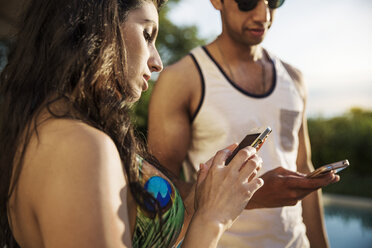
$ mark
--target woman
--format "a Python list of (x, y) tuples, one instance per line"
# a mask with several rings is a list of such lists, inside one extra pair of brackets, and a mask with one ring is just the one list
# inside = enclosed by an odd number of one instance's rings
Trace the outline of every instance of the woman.
[(214, 247), (223, 231), (229, 227), (243, 209), (253, 194), (263, 183), (262, 179), (254, 178), (262, 163), (252, 148), (243, 148), (227, 167), (224, 162), (235, 146), (219, 151), (211, 160), (201, 167), (195, 193), (195, 213), (184, 216), (184, 208), (180, 196), (162, 167), (156, 164), (140, 147), (133, 134), (128, 111), (131, 105), (148, 86), (147, 82), (153, 71), (162, 71), (162, 63), (155, 46), (158, 27), (158, 9), (164, 0), (43, 0), (34, 0), (26, 13), (22, 28), (17, 38), (17, 43), (1, 76), (0, 93), (1, 108), (0, 131), (1, 166), (0, 213), (1, 247), (140, 247), (171, 247), (182, 243), (182, 247)]

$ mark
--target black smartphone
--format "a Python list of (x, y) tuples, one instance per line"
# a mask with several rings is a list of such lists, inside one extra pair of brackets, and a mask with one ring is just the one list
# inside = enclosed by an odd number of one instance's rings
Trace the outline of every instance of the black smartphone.
[(349, 166), (350, 164), (348, 160), (344, 160), (333, 163), (325, 165), (320, 167), (307, 175), (306, 177), (309, 178), (314, 178), (325, 174), (332, 170), (333, 170), (337, 173)]
[(268, 136), (272, 131), (273, 130), (269, 127), (267, 127), (263, 132), (259, 133), (249, 134), (240, 142), (238, 146), (226, 160), (224, 165), (228, 165), (233, 158), (238, 152), (240, 150), (248, 146), (252, 146), (252, 147), (256, 148), (257, 152), (259, 150), (267, 138)]

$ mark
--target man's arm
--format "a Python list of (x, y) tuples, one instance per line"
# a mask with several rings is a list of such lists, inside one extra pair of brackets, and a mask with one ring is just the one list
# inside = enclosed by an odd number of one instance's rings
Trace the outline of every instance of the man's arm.
[(178, 177), (181, 171), (182, 163), (186, 156), (191, 140), (191, 117), (198, 105), (201, 97), (201, 84), (199, 74), (191, 57), (187, 56), (175, 64), (166, 68), (160, 75), (158, 80), (155, 85), (151, 98), (149, 108), (148, 144), (150, 152), (160, 161), (160, 163), (172, 172)]
[[(148, 137), (148, 146), (150, 151), (159, 161), (164, 166), (176, 176), (179, 177), (182, 169), (182, 163), (186, 156), (191, 140), (191, 117), (194, 113), (198, 105), (201, 98), (201, 84), (200, 77), (193, 61), (189, 55), (175, 64), (166, 68), (160, 75), (156, 83), (152, 93), (149, 108)], [(185, 222), (188, 224), (194, 212), (194, 195), (195, 189), (192, 185), (181, 180), (177, 180), (175, 183), (183, 199), (186, 210)]]
[[(315, 191), (304, 198), (302, 202), (303, 210), (303, 219), (307, 229), (307, 235), (309, 239), (311, 247), (329, 247), (329, 243), (325, 227), (321, 192), (321, 188), (317, 191)], [(307, 174), (314, 169), (311, 161), (311, 151), (310, 144), (307, 127), (307, 120), (304, 114), (302, 126), (299, 132), (299, 148), (298, 152), (297, 163), (298, 171)]]
[[(325, 227), (321, 191), (321, 189), (311, 193), (302, 200), (303, 214), (303, 219), (307, 229), (307, 234), (311, 247), (329, 247), (329, 243)], [(292, 67), (287, 64), (286, 67), (292, 78), (294, 78), (297, 87), (304, 100), (304, 110), (302, 118), (302, 124), (298, 134), (299, 139), (299, 143), (297, 159), (297, 170), (303, 174), (307, 174), (314, 170), (314, 168), (311, 159), (311, 149), (307, 125), (307, 120), (305, 112), (307, 96), (302, 75), (298, 70)], [(339, 176), (332, 175), (335, 182), (339, 180)]]

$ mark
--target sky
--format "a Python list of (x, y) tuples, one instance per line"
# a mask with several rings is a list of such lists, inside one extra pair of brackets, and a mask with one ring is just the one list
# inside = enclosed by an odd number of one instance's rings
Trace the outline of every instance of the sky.
[[(300, 69), (304, 74), (308, 90), (307, 114), (311, 117), (330, 117), (344, 113), (352, 107), (361, 107), (372, 111), (372, 0), (286, 0), (282, 7), (276, 11), (274, 23), (263, 43), (264, 47), (282, 59)], [(175, 5), (170, 12), (169, 18), (177, 25), (194, 25), (198, 27), (200, 36), (212, 41), (221, 31), (220, 13), (214, 9), (209, 0), (181, 0), (179, 4)]]

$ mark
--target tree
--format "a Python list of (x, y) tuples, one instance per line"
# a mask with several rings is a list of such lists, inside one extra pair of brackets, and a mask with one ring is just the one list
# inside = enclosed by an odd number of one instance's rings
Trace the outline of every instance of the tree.
[(309, 119), (309, 133), (311, 141), (312, 153), (312, 159), (315, 167), (341, 160), (348, 159), (351, 165), (344, 171), (340, 175), (342, 180), (340, 182), (325, 188), (326, 192), (338, 193), (363, 196), (372, 197), (372, 192), (370, 189), (372, 185), (372, 111), (365, 110), (358, 108), (354, 108), (342, 115), (328, 119), (320, 118), (315, 118)]
[[(198, 37), (198, 30), (196, 26), (176, 26), (169, 20), (168, 16), (169, 10), (177, 4), (181, 0), (169, 0), (167, 4), (161, 9), (159, 19), (159, 32), (156, 44), (163, 62), (164, 66), (171, 64), (183, 57), (193, 48), (206, 42), (205, 40)], [(140, 101), (135, 106), (133, 116), (135, 121), (135, 125), (141, 136), (145, 137), (147, 133), (147, 120), (149, 99), (150, 97), (154, 82), (150, 81), (148, 90), (142, 94)]]
[(348, 158), (352, 164), (349, 170), (361, 175), (368, 173), (372, 175), (372, 120), (372, 112), (358, 108), (354, 108), (341, 116), (339, 116), (328, 119), (319, 118), (313, 119), (309, 119), (309, 132), (311, 140), (312, 150), (314, 164), (318, 166), (338, 160)]

